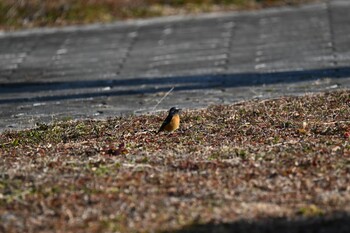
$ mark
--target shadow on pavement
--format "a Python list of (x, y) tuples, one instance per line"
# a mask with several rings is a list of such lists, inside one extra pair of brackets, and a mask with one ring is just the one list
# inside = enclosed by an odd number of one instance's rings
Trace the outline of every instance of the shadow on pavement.
[(219, 224), (210, 223), (206, 224), (196, 224), (188, 226), (178, 230), (170, 231), (164, 231), (163, 233), (167, 232), (172, 233), (259, 233), (308, 233), (314, 233), (318, 232), (327, 233), (343, 233), (350, 232), (350, 215), (346, 213), (338, 213), (328, 217), (301, 218), (298, 220), (291, 220), (289, 221), (284, 218), (270, 218), (257, 221), (251, 221), (243, 220), (231, 223)]
[[(29, 82), (6, 83), (0, 84), (0, 93), (16, 93), (27, 92), (31, 93), (48, 91), (47, 95), (42, 92), (40, 97), (18, 98), (6, 98), (0, 99), (0, 104), (11, 103), (17, 103), (35, 101), (55, 101), (73, 99), (89, 98), (107, 96), (116, 96), (142, 94), (147, 94), (168, 91), (170, 86), (175, 86), (174, 91), (189, 91), (216, 88), (225, 88), (245, 86), (254, 86), (266, 84), (291, 83), (316, 80), (322, 78), (333, 78), (331, 79), (350, 77), (350, 67), (339, 67), (335, 68), (320, 69), (297, 71), (291, 71), (267, 73), (243, 73), (239, 74), (201, 75), (186, 76), (166, 77), (142, 78), (91, 80), (68, 81), (56, 82)], [(81, 91), (77, 93), (71, 90), (77, 89), (92, 88), (104, 88), (109, 86), (110, 90), (91, 90)], [(70, 90), (69, 94), (54, 94), (50, 91), (60, 91), (62, 90)], [(113, 90), (113, 88), (119, 88), (119, 90)]]

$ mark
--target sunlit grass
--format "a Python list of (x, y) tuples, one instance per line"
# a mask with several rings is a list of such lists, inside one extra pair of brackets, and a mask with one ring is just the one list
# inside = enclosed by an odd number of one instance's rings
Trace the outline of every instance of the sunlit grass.
[(8, 29), (27, 28), (41, 26), (58, 26), (74, 24), (80, 24), (96, 22), (109, 22), (114, 20), (118, 20), (134, 18), (143, 18), (168, 15), (230, 10), (251, 9), (258, 9), (263, 7), (285, 5), (293, 5), (313, 1), (311, 0), (190, 0), (186, 1), (182, 0), (138, 0), (132, 1), (114, 0), (100, 0), (102, 1), (92, 0), (88, 1), (82, 0), (56, 0), (50, 1), (30, 0), (26, 1), (4, 0), (0, 2), (0, 29)]
[(149, 115), (110, 118), (106, 120), (71, 120), (38, 125), (33, 129), (18, 131), (8, 131), (0, 134), (0, 211), (4, 232), (146, 232), (166, 232), (198, 224), (234, 222), (245, 219), (251, 223), (265, 218), (290, 219), (306, 219), (322, 218), (326, 221), (337, 213), (349, 212), (350, 146), (350, 91), (339, 91), (329, 93), (260, 101), (255, 100), (232, 105), (216, 105), (200, 110), (184, 110), (181, 114), (181, 127), (173, 133), (155, 133), (166, 115), (166, 112)]

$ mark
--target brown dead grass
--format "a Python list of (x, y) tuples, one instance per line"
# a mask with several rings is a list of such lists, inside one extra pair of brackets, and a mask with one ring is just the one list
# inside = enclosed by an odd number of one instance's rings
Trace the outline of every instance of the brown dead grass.
[(316, 0), (185, 0), (131, 0), (71, 0), (52, 0), (48, 1), (36, 0), (2, 0), (0, 3), (0, 29), (9, 30), (42, 26), (60, 26), (76, 24), (83, 24), (97, 22), (110, 22), (114, 20), (118, 20), (136, 18), (142, 18), (180, 14), (189, 14), (206, 12), (236, 10), (244, 10), (259, 9), (265, 7), (288, 5), (297, 5), (303, 3), (315, 1)]
[(283, 219), (287, 221), (303, 218), (326, 218), (340, 212), (350, 213), (350, 147), (349, 143), (350, 121), (350, 90), (302, 97), (290, 97), (265, 101), (251, 101), (239, 104), (223, 106), (213, 106), (203, 110), (189, 110), (183, 112), (181, 129), (171, 134), (155, 134), (166, 113), (158, 115), (144, 115), (125, 118), (115, 118), (104, 121), (79, 121), (59, 122), (48, 125), (40, 125), (35, 129), (16, 132), (7, 132), (0, 135), (0, 208), (1, 230), (5, 232), (155, 232), (173, 230), (194, 225), (232, 223), (243, 220), (250, 222), (262, 219)]

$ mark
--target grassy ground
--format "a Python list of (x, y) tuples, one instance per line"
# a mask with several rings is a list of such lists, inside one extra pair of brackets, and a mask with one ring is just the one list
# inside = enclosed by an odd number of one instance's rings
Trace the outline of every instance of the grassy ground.
[(185, 0), (96, 0), (52, 0), (48, 1), (36, 0), (28, 0), (24, 1), (16, 0), (2, 0), (0, 3), (0, 29), (10, 30), (10, 29), (35, 27), (40, 26), (59, 26), (71, 24), (79, 24), (95, 22), (109, 22), (115, 20), (131, 18), (141, 18), (167, 15), (217, 11), (228, 10), (251, 9), (257, 9), (270, 6), (293, 5), (313, 1), (315, 0)]
[[(213, 106), (203, 110), (183, 111), (181, 129), (172, 134), (155, 134), (166, 113), (157, 115), (145, 115), (99, 121), (92, 120), (59, 122), (48, 125), (39, 125), (34, 129), (0, 134), (0, 232), (191, 232), (240, 232), (260, 232), (262, 225), (271, 232), (279, 232), (285, 226), (285, 232), (309, 232), (307, 227), (324, 226), (323, 230), (333, 226), (334, 232), (349, 232), (350, 192), (350, 90), (302, 97), (290, 97), (265, 101), (251, 101), (239, 104), (223, 106)], [(296, 226), (300, 226), (299, 231), (292, 231)]]

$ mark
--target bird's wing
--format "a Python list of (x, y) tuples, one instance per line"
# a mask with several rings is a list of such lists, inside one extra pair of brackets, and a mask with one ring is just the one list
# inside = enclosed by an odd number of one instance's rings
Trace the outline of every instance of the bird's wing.
[(165, 126), (171, 122), (172, 117), (173, 116), (169, 115), (167, 117), (163, 122), (161, 126), (158, 131), (158, 133), (164, 130)]

